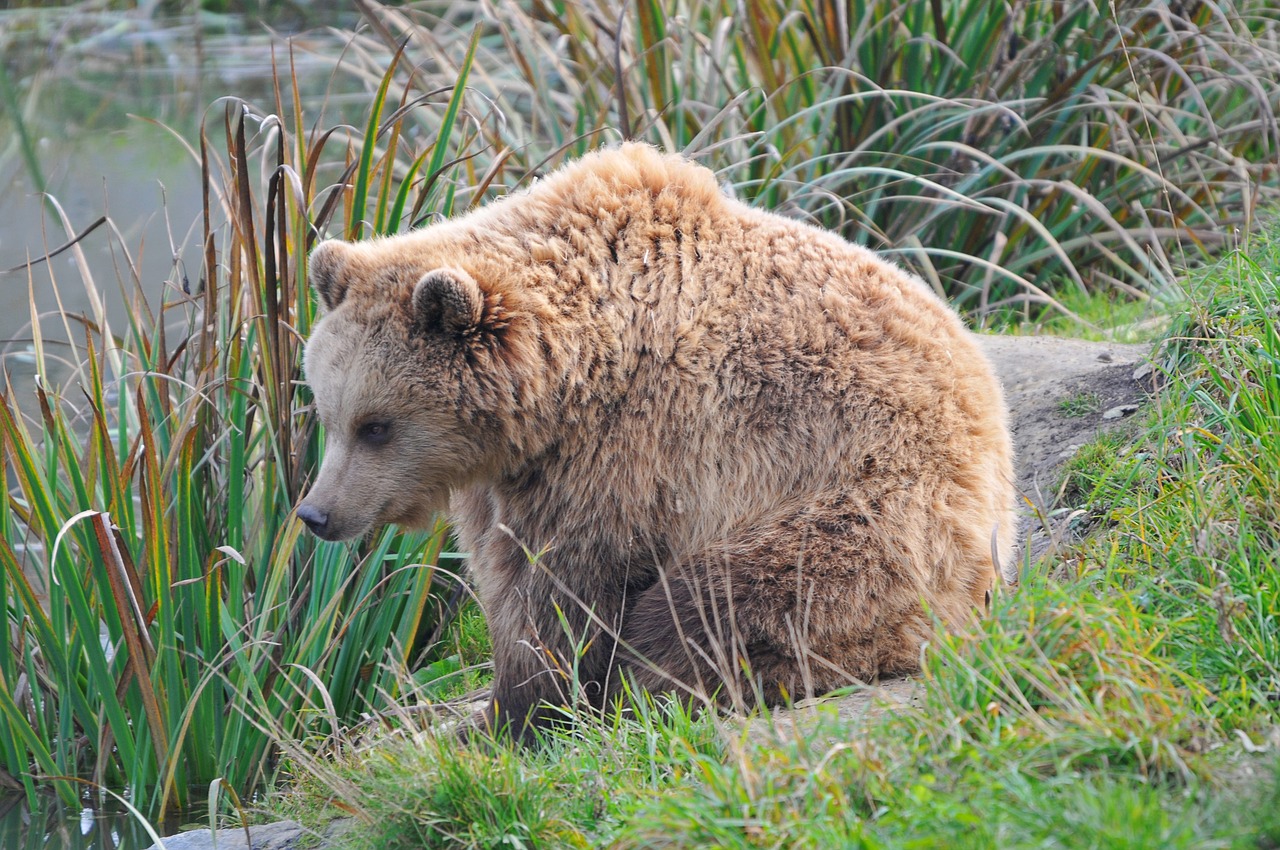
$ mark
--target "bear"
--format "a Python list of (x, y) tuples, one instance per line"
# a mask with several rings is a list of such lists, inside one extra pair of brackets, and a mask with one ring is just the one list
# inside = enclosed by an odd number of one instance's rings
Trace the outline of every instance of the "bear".
[(630, 143), (588, 154), (502, 200), (411, 232), (358, 242), (322, 241), (310, 253), (309, 274), (322, 314), (305, 347), (304, 369), (326, 437), (322, 466), (296, 515), (326, 541), (358, 537), (385, 523), (424, 529), (446, 510), (492, 635), (493, 686), (483, 722), (525, 738), (563, 716), (568, 705), (606, 707), (626, 691), (667, 694), (726, 709), (785, 703), (852, 684), (919, 671), (924, 646), (938, 629), (965, 629), (977, 621), (1011, 560), (1015, 523), (1011, 441), (1000, 383), (959, 316), (920, 279), (832, 232), (747, 205), (722, 191), (712, 170), (643, 144)]

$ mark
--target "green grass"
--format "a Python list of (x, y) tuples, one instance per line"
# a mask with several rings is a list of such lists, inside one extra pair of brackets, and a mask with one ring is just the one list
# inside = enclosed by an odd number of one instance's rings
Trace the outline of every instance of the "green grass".
[(465, 747), (435, 722), (398, 724), (392, 734), (369, 743), (349, 739), (320, 764), (312, 758), (295, 764), (295, 792), (276, 801), (279, 812), (320, 823), (334, 814), (359, 812), (367, 825), (350, 836), (351, 846), (375, 848), (534, 847), (596, 847), (623, 836), (633, 816), (676, 784), (690, 779), (703, 761), (708, 769), (722, 764), (725, 745), (713, 716), (694, 717), (678, 705), (638, 699), (631, 717), (595, 718), (547, 737), (539, 748), (520, 750), (480, 739)]
[[(1140, 595), (1151, 612), (1169, 621), (1166, 651), (1216, 692), (1212, 713), (1242, 724), (1254, 716), (1273, 720), (1280, 704), (1280, 583), (1275, 581), (1280, 533), (1275, 497), (1280, 480), (1280, 387), (1275, 366), (1280, 355), (1280, 325), (1275, 308), (1280, 254), (1274, 240), (1259, 240), (1248, 253), (1235, 253), (1206, 280), (1201, 299), (1177, 324), (1164, 350), (1164, 361), (1177, 371), (1163, 392), (1165, 399), (1143, 440), (1110, 464), (1085, 474), (1080, 505), (1099, 521), (1128, 528), (1128, 534), (1111, 534), (1084, 554), (1100, 566), (1123, 571), (1125, 587)], [(1189, 605), (1199, 616), (1186, 616)]]
[(1061, 414), (1069, 418), (1083, 418), (1100, 412), (1101, 398), (1096, 392), (1084, 391), (1060, 400), (1058, 406)]
[(438, 700), (447, 700), (464, 696), (486, 687), (492, 679), (491, 657), (492, 653), (486, 622), (477, 605), (468, 602), (449, 623), (446, 631), (435, 651), (442, 656), (439, 669), (415, 672), (414, 676), (422, 680), (429, 696)]
[(1060, 309), (1035, 310), (1024, 304), (990, 311), (980, 320), (984, 330), (1000, 334), (1054, 336), (1121, 343), (1150, 343), (1162, 338), (1169, 331), (1171, 315), (1181, 308), (1185, 295), (1176, 286), (1162, 298), (1133, 298), (1108, 288), (1082, 289), (1069, 288), (1054, 292)]

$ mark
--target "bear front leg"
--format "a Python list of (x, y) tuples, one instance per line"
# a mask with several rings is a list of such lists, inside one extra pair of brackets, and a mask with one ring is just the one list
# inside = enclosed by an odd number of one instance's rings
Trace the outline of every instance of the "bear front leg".
[[(454, 492), (450, 510), (461, 549), (471, 553), (469, 568), (489, 630), (493, 652), (494, 677), (491, 699), (474, 724), (489, 733), (510, 735), (525, 742), (538, 729), (564, 717), (563, 707), (573, 704), (588, 687), (574, 682), (585, 674), (590, 682), (602, 641), (592, 641), (589, 618), (582, 615), (582, 607), (576, 603), (560, 605), (564, 618), (557, 612), (556, 601), (570, 598), (553, 581), (544, 558), (532, 557), (509, 529), (508, 523), (519, 527), (522, 523), (501, 511), (496, 493), (488, 487), (474, 487)], [(573, 648), (589, 642), (589, 658), (580, 657)], [(572, 564), (556, 564), (564, 573), (572, 575)]]
[(546, 567), (525, 562), (507, 572), (506, 581), (496, 582), (493, 575), (481, 579), (481, 604), (488, 622), (493, 648), (494, 678), (491, 700), (482, 722), (489, 731), (527, 742), (538, 730), (566, 720), (566, 708), (585, 704), (594, 707), (602, 706), (616, 649), (617, 608), (587, 601), (567, 592), (549, 573)]

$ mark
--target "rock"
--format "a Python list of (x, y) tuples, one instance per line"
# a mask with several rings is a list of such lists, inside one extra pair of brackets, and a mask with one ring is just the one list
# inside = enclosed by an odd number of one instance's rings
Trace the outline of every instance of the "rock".
[(355, 826), (357, 820), (351, 816), (331, 821), (324, 830), (321, 843), (313, 850), (340, 850), (349, 846), (347, 835)]
[(873, 720), (887, 713), (919, 709), (923, 690), (922, 679), (910, 677), (883, 680), (840, 697), (822, 697), (802, 701), (790, 709), (777, 709), (767, 716), (758, 716), (749, 721), (745, 731), (737, 724), (729, 724), (724, 731), (745, 741), (758, 739), (792, 741), (803, 738), (810, 739), (815, 728), (821, 730), (824, 719), (839, 718), (837, 728), (844, 729)]
[(1140, 405), (1132, 404), (1123, 404), (1109, 409), (1102, 414), (1102, 420), (1112, 420), (1121, 418), (1137, 411)]
[[(244, 827), (222, 828), (217, 831), (217, 850), (290, 850), (300, 845), (302, 839), (311, 835), (309, 831), (294, 821), (286, 820), (267, 824), (251, 825), (249, 829), (252, 845), (246, 844)], [(213, 850), (213, 837), (210, 828), (181, 833), (164, 839), (162, 845), (152, 845), (151, 850)]]

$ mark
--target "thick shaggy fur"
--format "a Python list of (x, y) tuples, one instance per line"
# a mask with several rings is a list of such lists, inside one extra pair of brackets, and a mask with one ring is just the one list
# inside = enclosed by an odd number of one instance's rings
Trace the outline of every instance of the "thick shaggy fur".
[(540, 703), (562, 704), (576, 694), (597, 702), (618, 690), (623, 673), (645, 689), (718, 692), (720, 699), (777, 700), (916, 669), (935, 617), (953, 629), (968, 623), (999, 582), (993, 551), (1008, 562), (1014, 527), (1010, 438), (999, 383), (957, 316), (917, 279), (834, 235), (726, 198), (708, 170), (638, 144), (586, 156), (521, 193), (450, 222), (359, 244), (324, 242), (311, 255), (313, 282), (327, 311), (308, 344), (305, 366), (328, 434), (325, 466), (299, 512), (322, 537), (352, 537), (386, 521), (419, 527), (447, 505), (470, 564), (493, 637), (495, 680), (491, 720), (538, 723)]

